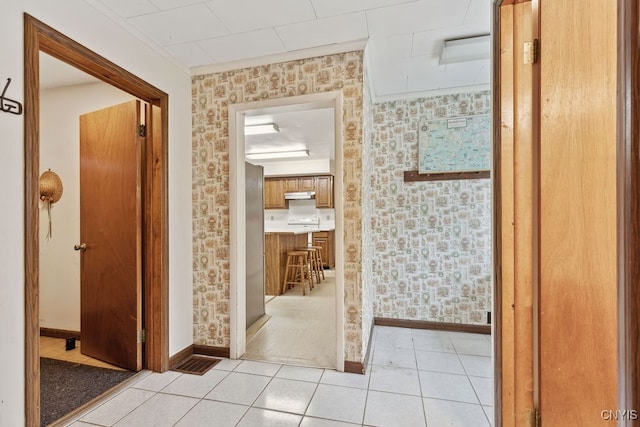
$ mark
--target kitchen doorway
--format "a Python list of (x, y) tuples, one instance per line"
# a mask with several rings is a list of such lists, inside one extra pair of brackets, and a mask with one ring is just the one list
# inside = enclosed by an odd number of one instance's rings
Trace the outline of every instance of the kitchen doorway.
[[(246, 296), (246, 278), (245, 274), (247, 262), (245, 251), (247, 243), (246, 224), (244, 220), (246, 211), (245, 190), (245, 142), (244, 127), (246, 118), (277, 112), (281, 113), (331, 108), (335, 125), (333, 130), (334, 142), (333, 150), (335, 154), (333, 176), (334, 174), (335, 214), (335, 236), (343, 236), (342, 209), (342, 117), (342, 95), (340, 91), (239, 104), (229, 105), (230, 177), (230, 202), (231, 234), (230, 238), (231, 252), (230, 258), (231, 272), (231, 329), (230, 354), (232, 358), (242, 358), (247, 351)], [(334, 368), (341, 371), (344, 365), (344, 342), (343, 299), (344, 289), (342, 260), (339, 254), (335, 261), (335, 269), (328, 274), (333, 277), (333, 293), (329, 296), (330, 306), (327, 311), (330, 318), (316, 331), (312, 330), (308, 331), (308, 335), (329, 333), (333, 350), (329, 362), (323, 362), (324, 367)], [(311, 358), (302, 356), (295, 364), (314, 366), (316, 362)], [(344, 253), (342, 239), (335, 239), (334, 250), (336, 254)], [(311, 301), (309, 292), (305, 301)], [(293, 363), (289, 358), (286, 362)]]

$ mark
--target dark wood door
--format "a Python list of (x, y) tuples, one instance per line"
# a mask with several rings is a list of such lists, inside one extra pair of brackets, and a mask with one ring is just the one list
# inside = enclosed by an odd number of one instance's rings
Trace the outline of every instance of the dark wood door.
[(142, 214), (141, 210), (142, 146), (143, 138), (138, 136), (138, 125), (140, 121), (140, 101), (126, 103), (80, 116), (80, 230), (81, 240), (86, 246), (81, 256), (81, 353), (136, 372), (142, 368), (142, 345), (139, 341), (139, 333), (142, 329), (141, 280), (142, 251), (141, 246)]

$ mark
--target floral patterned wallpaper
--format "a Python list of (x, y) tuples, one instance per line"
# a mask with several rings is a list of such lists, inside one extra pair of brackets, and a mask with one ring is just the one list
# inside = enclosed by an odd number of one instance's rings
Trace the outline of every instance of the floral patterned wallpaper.
[(418, 122), (422, 120), (491, 113), (491, 99), (489, 91), (441, 96), (422, 99), (374, 104), (372, 113), (373, 133), (371, 138), (370, 161), (374, 163), (368, 178), (373, 186), (370, 201), (373, 248), (372, 264), (373, 272), (372, 284), (375, 296), (374, 311), (376, 317), (472, 324), (485, 324), (491, 305), (492, 279), (491, 211), (492, 203), (490, 179), (425, 182), (403, 182), (403, 171), (418, 170)]
[(192, 81), (193, 153), (193, 206), (194, 344), (228, 347), (230, 343), (229, 297), (230, 291), (229, 246), (229, 173), (228, 104), (248, 102), (338, 90), (343, 92), (343, 194), (334, 197), (342, 197), (344, 209), (344, 239), (345, 327), (345, 361), (362, 361), (363, 332), (362, 313), (362, 207), (363, 69), (363, 51), (351, 52), (193, 77)]

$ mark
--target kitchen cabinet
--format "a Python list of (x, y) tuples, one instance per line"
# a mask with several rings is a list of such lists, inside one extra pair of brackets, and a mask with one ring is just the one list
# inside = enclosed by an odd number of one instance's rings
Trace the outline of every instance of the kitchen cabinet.
[(321, 231), (319, 232), (312, 232), (312, 239), (313, 245), (321, 247), (321, 254), (324, 268), (335, 268), (335, 256), (334, 241), (335, 231)]
[(269, 232), (265, 234), (265, 295), (281, 295), (285, 272), (286, 268), (287, 252), (294, 250), (298, 247), (303, 247), (307, 246), (307, 233), (301, 233), (297, 234), (291, 233), (273, 233)]
[(280, 177), (273, 177), (265, 178), (265, 209), (288, 209), (288, 204), (284, 197), (285, 192), (315, 191), (316, 194), (315, 199), (317, 208), (334, 208), (333, 183), (333, 176), (329, 175), (322, 175), (320, 176), (302, 176)]
[(284, 197), (285, 189), (285, 182), (280, 178), (265, 178), (264, 183), (264, 204), (265, 209), (288, 209), (287, 203)]
[(316, 206), (318, 208), (334, 208), (333, 199), (333, 176), (315, 176)]
[(310, 191), (315, 191), (315, 176), (301, 176), (299, 177), (288, 177), (284, 178), (284, 184), (285, 192)]

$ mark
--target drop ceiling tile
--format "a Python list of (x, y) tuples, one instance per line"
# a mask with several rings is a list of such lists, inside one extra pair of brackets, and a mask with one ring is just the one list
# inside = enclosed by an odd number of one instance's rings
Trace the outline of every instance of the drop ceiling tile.
[(475, 84), (489, 84), (491, 81), (491, 67), (489, 61), (485, 61), (488, 63), (482, 65), (475, 78), (474, 83)]
[(368, 44), (372, 57), (377, 58), (383, 58), (383, 59), (408, 57), (411, 56), (413, 36), (409, 33), (404, 35), (379, 38), (373, 38), (369, 39)]
[(464, 25), (476, 25), (478, 24), (486, 26), (488, 31), (491, 21), (492, 0), (472, 0), (467, 13), (464, 20)]
[(119, 15), (126, 18), (157, 12), (159, 9), (147, 0), (100, 0), (102, 4), (115, 12)]
[(369, 28), (370, 37), (383, 37), (462, 25), (470, 0), (422, 0), (408, 3), (366, 11)]
[(183, 44), (168, 46), (165, 49), (181, 63), (188, 67), (192, 67), (211, 64), (215, 60), (207, 54), (195, 41)]
[(343, 15), (277, 27), (276, 30), (288, 50), (294, 50), (364, 39), (368, 37), (365, 13), (355, 13), (353, 14)]
[(228, 30), (223, 26), (210, 9), (203, 4), (199, 4), (181, 8), (169, 10), (132, 18), (129, 21), (159, 44), (165, 46), (221, 36), (228, 34)]
[(202, 0), (150, 0), (158, 9), (162, 10), (166, 10), (178, 8), (199, 3), (202, 3)]
[(314, 10), (319, 18), (333, 16), (382, 7), (407, 2), (407, 0), (335, 0), (311, 0)]
[(384, 57), (379, 59), (372, 68), (371, 72), (371, 76), (373, 83), (374, 92), (376, 96), (388, 96), (402, 93), (406, 91), (407, 75), (411, 65), (409, 58), (399, 58), (393, 61), (386, 61)]
[(273, 54), (285, 52), (285, 48), (273, 28), (255, 31), (200, 41), (198, 44), (210, 57), (214, 58), (215, 62), (225, 62), (243, 59), (259, 57)]
[(244, 32), (303, 21), (314, 20), (316, 16), (309, 0), (262, 0), (258, 1), (246, 0), (214, 0), (207, 4), (227, 27), (234, 33)]
[(466, 25), (415, 33), (413, 37), (412, 56), (422, 56), (427, 55), (437, 57), (440, 55), (444, 41), (454, 39), (485, 34), (489, 34), (489, 25), (488, 22), (483, 25), (479, 24), (471, 25)]

